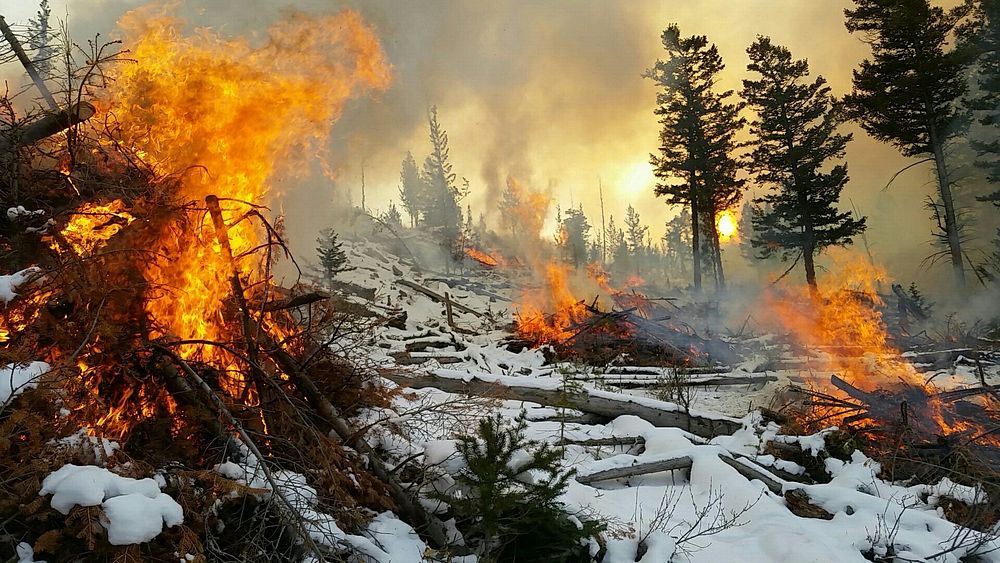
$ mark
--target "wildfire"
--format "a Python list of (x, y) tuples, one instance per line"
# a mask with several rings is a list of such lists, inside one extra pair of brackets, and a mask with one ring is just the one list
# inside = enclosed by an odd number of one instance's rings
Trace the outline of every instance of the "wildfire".
[[(185, 37), (180, 30), (181, 22), (149, 6), (128, 13), (119, 23), (136, 64), (122, 64), (114, 69), (112, 85), (104, 102), (108, 113), (114, 115), (121, 141), (161, 174), (182, 173), (178, 197), (183, 201), (203, 202), (208, 195), (218, 196), (233, 257), (224, 255), (208, 213), (201, 213), (192, 225), (176, 224), (164, 230), (154, 249), (159, 257), (145, 265), (144, 277), (157, 288), (146, 301), (146, 309), (161, 334), (197, 340), (227, 340), (222, 306), (232, 293), (228, 279), (236, 273), (249, 288), (261, 284), (266, 269), (247, 253), (265, 243), (258, 224), (248, 219), (254, 205), (264, 204), (270, 187), (280, 175), (309, 169), (310, 159), (323, 152), (331, 123), (339, 117), (347, 100), (362, 90), (383, 90), (390, 83), (390, 70), (374, 32), (350, 9), (329, 17), (294, 14), (270, 27), (267, 43), (257, 48), (244, 39), (225, 39), (203, 29), (195, 37)], [(181, 350), (183, 356), (213, 361), (223, 368), (233, 363), (217, 351), (190, 345)]]
[(738, 240), (738, 219), (732, 210), (725, 210), (717, 216), (717, 228), (720, 242), (728, 242)]

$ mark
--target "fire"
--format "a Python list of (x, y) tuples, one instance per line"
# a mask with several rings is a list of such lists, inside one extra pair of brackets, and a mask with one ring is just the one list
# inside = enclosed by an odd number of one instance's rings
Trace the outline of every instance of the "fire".
[(472, 247), (465, 247), (465, 254), (473, 260), (489, 267), (495, 267), (501, 264), (500, 260), (492, 255)]
[(738, 239), (738, 220), (735, 214), (730, 210), (726, 210), (717, 216), (717, 228), (720, 242), (728, 242)]
[(59, 241), (66, 241), (78, 255), (83, 256), (90, 254), (102, 246), (124, 226), (135, 220), (133, 216), (125, 210), (125, 203), (121, 200), (115, 200), (107, 204), (86, 203), (73, 212), (73, 217), (59, 233), (59, 239), (49, 237), (48, 242), (56, 251), (60, 250)]
[(568, 284), (570, 266), (550, 262), (545, 268), (545, 286), (542, 291), (524, 292), (516, 317), (518, 334), (524, 339), (540, 344), (552, 344), (564, 341), (573, 335), (570, 327), (588, 316), (586, 304), (575, 297)]
[[(270, 27), (265, 44), (258, 47), (243, 39), (225, 39), (204, 28), (191, 38), (181, 34), (179, 21), (151, 6), (128, 13), (119, 23), (136, 64), (122, 64), (114, 69), (112, 85), (104, 98), (105, 113), (113, 116), (122, 142), (160, 174), (181, 174), (178, 198), (202, 206), (206, 196), (217, 195), (220, 201), (232, 257), (225, 256), (208, 213), (199, 212), (190, 224), (177, 224), (164, 230), (143, 273), (153, 286), (145, 306), (157, 329), (151, 337), (171, 335), (185, 339), (226, 341), (232, 337), (223, 320), (224, 304), (231, 296), (230, 278), (236, 274), (248, 288), (261, 286), (266, 268), (247, 253), (266, 242), (258, 225), (247, 217), (256, 205), (265, 204), (270, 187), (284, 175), (309, 169), (310, 161), (323, 154), (330, 126), (339, 117), (347, 100), (363, 90), (383, 90), (390, 84), (390, 70), (374, 32), (355, 11), (346, 10), (332, 16), (307, 16), (296, 13)], [(191, 345), (181, 350), (183, 357), (212, 361), (223, 369), (233, 363), (218, 351)]]

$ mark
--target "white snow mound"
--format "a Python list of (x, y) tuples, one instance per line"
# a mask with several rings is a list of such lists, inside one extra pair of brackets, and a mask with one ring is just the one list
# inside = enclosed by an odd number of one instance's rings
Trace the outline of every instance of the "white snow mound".
[(159, 486), (154, 479), (148, 478), (138, 480), (120, 476), (102, 467), (67, 464), (45, 478), (39, 495), (45, 496), (52, 493), (51, 506), (62, 514), (68, 514), (74, 506), (102, 506), (105, 518), (101, 520), (108, 533), (109, 542), (113, 545), (128, 545), (149, 541), (161, 533), (164, 525), (171, 527), (183, 523), (183, 511), (179, 504), (170, 496), (160, 492)]

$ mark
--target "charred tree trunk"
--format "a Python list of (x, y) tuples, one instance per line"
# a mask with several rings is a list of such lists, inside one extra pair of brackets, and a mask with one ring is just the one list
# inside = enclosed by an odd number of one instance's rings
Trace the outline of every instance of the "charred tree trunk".
[(718, 221), (718, 213), (713, 208), (708, 219), (708, 223), (710, 238), (709, 242), (711, 245), (713, 253), (712, 257), (716, 280), (716, 286), (717, 290), (724, 290), (726, 284), (721, 255), (721, 246), (719, 238), (717, 219)]

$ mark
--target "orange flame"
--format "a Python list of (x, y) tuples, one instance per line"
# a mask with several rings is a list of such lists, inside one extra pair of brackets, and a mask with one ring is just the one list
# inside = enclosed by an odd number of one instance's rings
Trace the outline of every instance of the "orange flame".
[[(158, 242), (157, 258), (146, 265), (145, 277), (162, 289), (146, 300), (147, 311), (161, 331), (185, 339), (225, 340), (227, 331), (221, 317), (232, 286), (227, 282), (235, 271), (249, 288), (260, 283), (265, 269), (246, 254), (264, 242), (257, 225), (245, 217), (254, 205), (265, 203), (269, 188), (283, 175), (309, 169), (310, 160), (323, 153), (330, 126), (339, 117), (347, 100), (364, 90), (382, 90), (390, 84), (390, 69), (374, 32), (355, 11), (346, 10), (335, 15), (307, 17), (299, 12), (271, 26), (266, 44), (256, 48), (244, 39), (224, 39), (203, 28), (195, 37), (185, 37), (179, 29), (181, 23), (156, 7), (143, 7), (125, 15), (119, 23), (136, 63), (119, 65), (103, 105), (115, 117), (122, 143), (129, 146), (160, 174), (183, 173), (179, 197), (200, 203), (210, 194), (220, 197), (234, 259), (223, 255), (207, 212), (191, 225), (178, 225)], [(223, 368), (230, 364), (216, 352), (191, 346), (181, 350), (183, 356), (215, 361)]]
[[(135, 220), (133, 216), (125, 210), (125, 203), (121, 200), (115, 200), (106, 204), (86, 203), (73, 212), (73, 217), (60, 232), (60, 238), (68, 243), (78, 255), (83, 256), (91, 254), (102, 246), (124, 226)], [(48, 242), (55, 250), (60, 251), (59, 241), (50, 236)]]
[(469, 258), (489, 267), (495, 267), (501, 264), (501, 260), (492, 255), (472, 247), (466, 247), (464, 252)]

